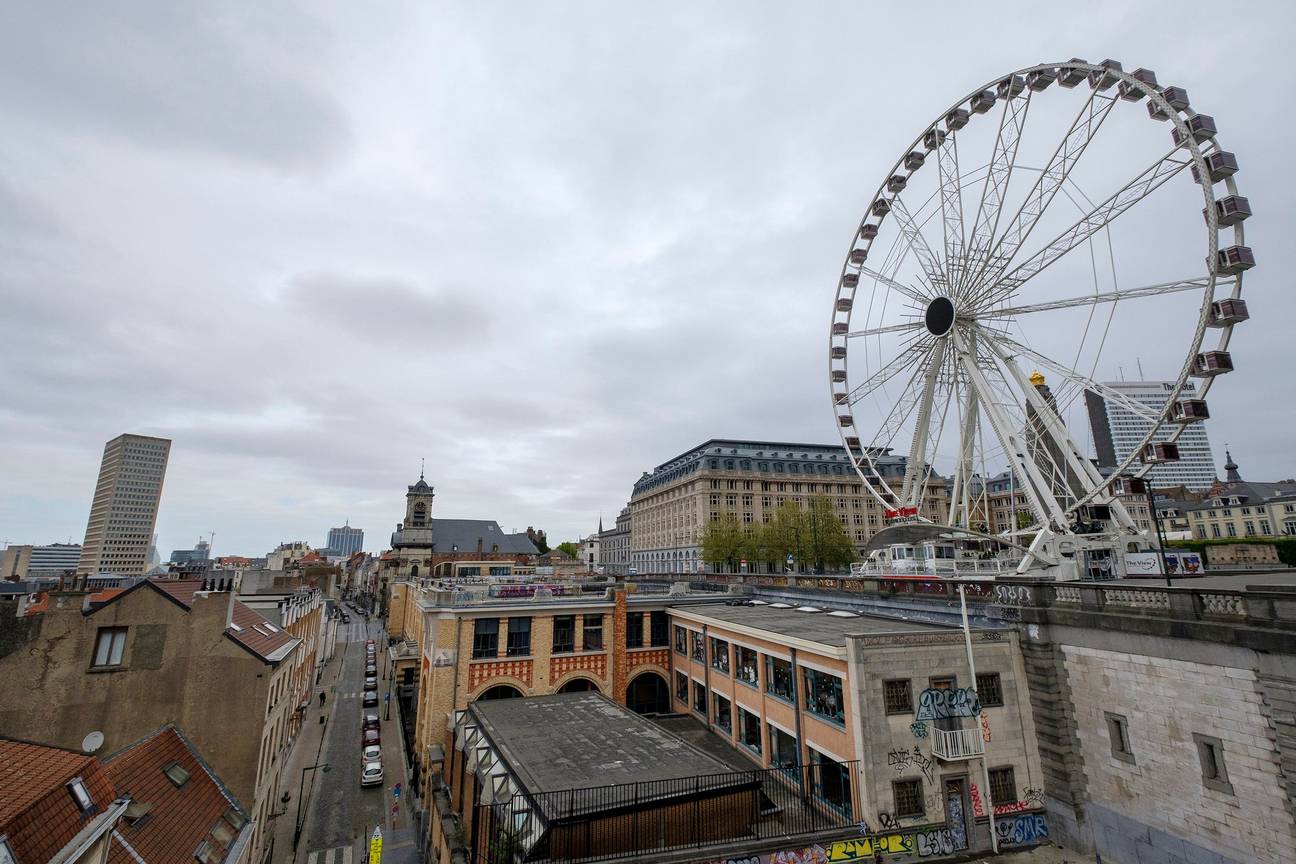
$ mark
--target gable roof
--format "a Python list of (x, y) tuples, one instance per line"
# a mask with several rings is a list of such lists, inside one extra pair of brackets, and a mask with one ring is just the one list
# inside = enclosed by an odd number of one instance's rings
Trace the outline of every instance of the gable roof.
[[(91, 593), (88, 597), (88, 602), (92, 605), (103, 604), (127, 590), (122, 588), (109, 588)], [(28, 606), (25, 613), (28, 617), (48, 611), (49, 600), (47, 591), (40, 591), (37, 601)]]
[[(233, 600), (231, 624), (225, 631), (226, 636), (266, 662), (278, 663), (288, 656), (300, 641), (239, 601)], [(192, 607), (195, 595), (202, 591), (202, 580), (150, 580), (144, 584), (151, 585), (188, 610)]]
[[(22, 862), (51, 860), (100, 815), (108, 811), (115, 799), (114, 791), (99, 762), (93, 757), (71, 750), (10, 739), (0, 739), (0, 835), (5, 836), (17, 860)], [(67, 786), (68, 782), (79, 777), (95, 806), (83, 814)]]
[[(116, 838), (109, 855), (109, 864), (132, 864), (192, 860), (199, 845), (205, 842), (212, 854), (207, 860), (224, 861), (232, 858), (231, 851), (247, 842), (252, 826), (247, 814), (174, 725), (168, 725), (105, 759), (104, 770), (119, 795), (127, 796), (133, 801), (116, 831)], [(174, 763), (188, 774), (188, 779), (178, 787), (164, 771)]]

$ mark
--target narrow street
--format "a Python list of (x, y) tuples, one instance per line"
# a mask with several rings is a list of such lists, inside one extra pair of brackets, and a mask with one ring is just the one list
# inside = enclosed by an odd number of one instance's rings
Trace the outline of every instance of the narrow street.
[[(276, 829), (275, 864), (361, 864), (368, 860), (369, 841), (376, 826), (381, 826), (384, 840), (381, 860), (386, 864), (413, 864), (417, 861), (414, 841), (402, 798), (394, 793), (398, 783), (404, 791), (405, 781), (397, 709), (393, 703), (389, 719), (384, 698), (389, 688), (385, 633), (376, 619), (365, 620), (347, 606), (352, 621), (339, 627), (336, 656), (324, 671), (303, 737), (294, 748), (283, 782), (292, 786), (293, 803)], [(361, 787), (362, 716), (368, 712), (379, 715), (382, 744), (383, 784)], [(366, 639), (374, 639), (377, 649), (379, 706), (362, 708)], [(320, 709), (318, 693), (325, 692), (325, 705)], [(300, 829), (295, 816), (299, 804), (302, 812)], [(297, 800), (304, 776), (305, 785), (301, 800)]]

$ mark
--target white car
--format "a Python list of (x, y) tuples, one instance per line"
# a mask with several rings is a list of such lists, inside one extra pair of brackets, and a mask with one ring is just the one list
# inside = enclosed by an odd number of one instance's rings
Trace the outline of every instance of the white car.
[(368, 745), (363, 748), (362, 755), (362, 764), (381, 763), (381, 745)]
[(367, 762), (363, 765), (360, 786), (366, 786), (381, 785), (383, 782), (383, 770), (380, 762)]

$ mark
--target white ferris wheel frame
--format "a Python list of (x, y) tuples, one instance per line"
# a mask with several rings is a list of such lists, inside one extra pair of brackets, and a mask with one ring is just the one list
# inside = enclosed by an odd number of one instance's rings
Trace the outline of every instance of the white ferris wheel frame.
[[(990, 82), (957, 101), (909, 145), (884, 179), (854, 234), (837, 285), (829, 331), (829, 391), (843, 444), (865, 487), (889, 514), (920, 514), (933, 467), (927, 460), (927, 439), (937, 406), (932, 398), (935, 381), (942, 373), (966, 380), (966, 403), (957, 406), (960, 457), (949, 506), (952, 525), (957, 506), (968, 528), (970, 464), (979, 413), (985, 415), (1034, 514), (1039, 537), (1069, 534), (1081, 508), (1093, 502), (1111, 506), (1114, 534), (1141, 534), (1112, 491), (1121, 476), (1145, 478), (1153, 461), (1131, 468), (1164, 427), (1172, 431), (1156, 443), (1176, 443), (1186, 427), (1170, 417), (1195, 366), (1208, 325), (1221, 330), (1215, 352), (1228, 349), (1234, 323), (1211, 322), (1216, 300), (1241, 297), (1243, 273), (1219, 273), (1220, 229), (1213, 184), (1223, 181), (1229, 197), (1238, 195), (1231, 172), (1216, 180), (1205, 158), (1220, 151), (1211, 122), (1206, 135), (1185, 96), (1173, 104), (1157, 84), (1107, 61), (1100, 65), (1076, 60), (1030, 66)], [(1006, 337), (1007, 326), (978, 322), (978, 313), (993, 323), (1038, 311), (1198, 290), (1203, 298), (1187, 354), (1162, 410), (1156, 411)], [(1174, 281), (1035, 304), (1011, 304), (1020, 287), (1186, 168), (1192, 168), (1202, 192), (1207, 236), (1206, 273)], [(1116, 102), (1146, 100), (1150, 116), (1171, 121), (1175, 147), (1038, 251), (1019, 261), (1017, 254)], [(1074, 443), (1061, 420), (1029, 382), (1015, 358), (1023, 358), (1085, 390), (1091, 390), (1152, 422), (1148, 434), (1104, 479)], [(1031, 99), (1047, 88), (1023, 85), (1042, 76), (1065, 76), (1082, 75), (1091, 88), (1090, 96), (1007, 226), (1000, 232), (1003, 204)], [(1018, 427), (987, 394), (995, 392), (984, 372), (989, 365), (1008, 372), (1023, 398), (1066, 463), (1065, 472), (1084, 486), (1066, 506), (1051, 494)], [(969, 237), (964, 227), (963, 190), (957, 155), (958, 130), (984, 112), (991, 106), (1002, 105), (998, 134)], [(900, 198), (908, 179), (934, 155), (938, 163), (943, 249), (933, 251)], [(855, 295), (868, 279), (907, 299), (921, 313), (910, 323), (851, 330)], [(867, 266), (868, 253), (882, 218), (895, 218), (903, 237), (922, 270), (915, 284), (905, 284)], [(917, 335), (898, 355), (852, 387), (847, 361), (851, 339), (906, 331)], [(909, 384), (892, 411), (882, 422), (881, 436), (896, 417), (896, 429), (880, 441), (865, 442), (855, 424), (852, 408), (881, 386), (908, 373)], [(877, 469), (882, 453), (870, 444), (886, 446), (915, 410), (917, 420), (902, 482), (896, 487)], [(920, 315), (937, 297), (949, 297), (956, 319), (938, 336)], [(1245, 247), (1243, 220), (1235, 220), (1232, 246)], [(1194, 398), (1204, 399), (1215, 377), (1203, 377)], [(1231, 285), (1231, 292), (1216, 298), (1216, 287)], [(958, 389), (952, 385), (945, 412)]]

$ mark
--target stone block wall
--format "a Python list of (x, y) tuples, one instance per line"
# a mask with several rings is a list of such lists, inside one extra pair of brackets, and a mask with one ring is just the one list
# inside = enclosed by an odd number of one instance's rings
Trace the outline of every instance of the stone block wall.
[[(1253, 670), (1065, 644), (1061, 649), (1089, 801), (1086, 807), (1096, 851), (1106, 860), (1135, 864), (1151, 861), (1271, 862), (1275, 864), (1296, 864), (1296, 826), (1288, 809), (1272, 726)], [(1215, 789), (1205, 783), (1195, 734), (1220, 739), (1230, 790)], [(1125, 716), (1132, 759), (1115, 756), (1106, 713)]]

